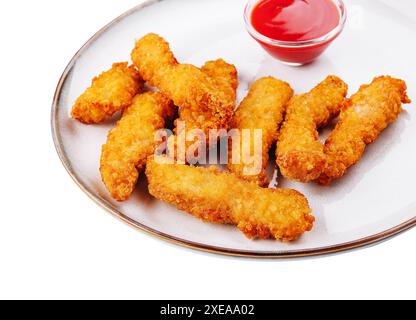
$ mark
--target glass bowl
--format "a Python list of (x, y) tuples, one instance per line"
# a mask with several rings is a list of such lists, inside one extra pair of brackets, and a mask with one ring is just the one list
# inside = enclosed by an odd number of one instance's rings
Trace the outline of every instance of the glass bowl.
[(347, 15), (346, 8), (342, 0), (332, 0), (339, 10), (340, 16), (339, 24), (332, 30), (328, 33), (318, 38), (304, 41), (281, 41), (270, 38), (258, 32), (252, 24), (252, 13), (257, 4), (263, 0), (250, 0), (246, 6), (244, 15), (246, 27), (250, 35), (272, 56), (282, 62), (292, 66), (300, 66), (311, 62), (318, 58), (342, 32), (345, 26)]

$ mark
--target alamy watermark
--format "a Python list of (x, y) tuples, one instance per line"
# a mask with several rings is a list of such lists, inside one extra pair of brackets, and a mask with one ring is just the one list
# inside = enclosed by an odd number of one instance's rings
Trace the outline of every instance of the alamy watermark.
[(177, 121), (177, 137), (170, 129), (163, 129), (156, 132), (155, 139), (157, 146), (155, 156), (165, 155), (164, 163), (173, 164), (212, 165), (225, 165), (230, 164), (242, 167), (243, 174), (248, 176), (257, 175), (261, 172), (263, 165), (263, 129), (233, 129), (228, 131), (224, 129), (212, 129), (207, 133), (200, 129), (193, 129), (187, 130), (185, 122)]

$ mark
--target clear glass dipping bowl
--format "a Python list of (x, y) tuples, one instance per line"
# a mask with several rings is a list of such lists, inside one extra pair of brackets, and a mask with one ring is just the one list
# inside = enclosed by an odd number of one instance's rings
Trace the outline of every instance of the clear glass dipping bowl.
[(311, 62), (318, 58), (342, 32), (345, 26), (347, 18), (347, 13), (346, 8), (342, 0), (332, 0), (339, 10), (340, 16), (339, 24), (332, 30), (328, 33), (318, 38), (305, 41), (281, 41), (270, 38), (258, 32), (252, 25), (252, 13), (257, 4), (263, 0), (250, 0), (246, 6), (244, 15), (246, 27), (250, 35), (273, 57), (286, 64), (293, 66), (300, 66)]

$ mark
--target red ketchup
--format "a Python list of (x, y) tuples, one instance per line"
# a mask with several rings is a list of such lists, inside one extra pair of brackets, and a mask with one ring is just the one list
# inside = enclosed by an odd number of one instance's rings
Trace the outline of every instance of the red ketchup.
[(282, 61), (296, 65), (304, 64), (315, 60), (341, 32), (345, 21), (345, 9), (342, 1), (328, 0), (260, 0), (253, 7), (249, 13), (249, 30), (253, 37), (272, 55)]

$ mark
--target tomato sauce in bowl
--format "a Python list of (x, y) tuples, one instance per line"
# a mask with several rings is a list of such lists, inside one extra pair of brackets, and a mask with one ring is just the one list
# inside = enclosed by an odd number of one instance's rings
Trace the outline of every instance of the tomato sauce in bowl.
[(276, 58), (288, 64), (295, 65), (302, 65), (311, 62), (321, 55), (325, 50), (338, 36), (342, 31), (344, 27), (346, 19), (346, 12), (344, 3), (340, 0), (253, 0), (248, 3), (246, 8), (245, 17), (247, 28), (249, 32), (263, 47), (268, 52)]

